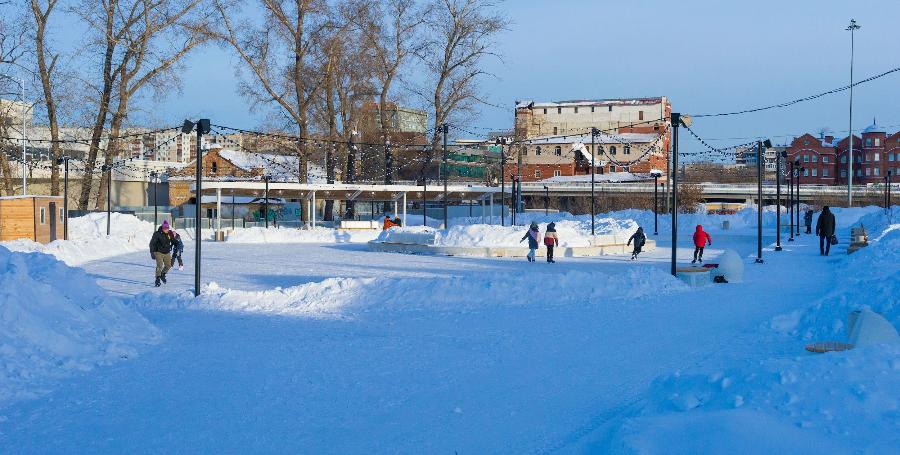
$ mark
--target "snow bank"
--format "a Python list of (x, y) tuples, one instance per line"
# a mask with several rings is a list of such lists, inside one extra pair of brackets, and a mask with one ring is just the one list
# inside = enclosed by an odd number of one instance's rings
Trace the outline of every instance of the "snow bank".
[(294, 228), (268, 228), (254, 227), (233, 230), (228, 236), (227, 242), (236, 243), (363, 243), (376, 239), (381, 230), (343, 230), (324, 228), (319, 228), (312, 230), (302, 230)]
[(106, 213), (92, 213), (82, 217), (70, 218), (69, 223), (69, 240), (57, 240), (46, 245), (25, 239), (4, 242), (0, 244), (13, 251), (26, 252), (37, 252), (52, 255), (70, 265), (75, 266), (91, 261), (142, 250), (148, 250), (149, 241), (154, 231), (154, 224), (143, 221), (132, 215), (112, 213), (110, 236), (106, 236)]
[[(394, 228), (382, 232), (375, 241), (404, 243), (401, 239), (410, 238), (410, 234), (424, 234), (433, 235), (435, 246), (508, 247), (522, 246), (521, 240), (527, 231), (527, 226), (502, 226), (481, 224), (453, 225), (447, 230), (436, 230), (419, 226), (414, 227)], [(584, 219), (564, 219), (554, 220), (561, 247), (583, 247), (592, 245), (590, 217)], [(637, 230), (637, 224), (629, 219), (597, 218), (595, 231), (597, 235), (614, 235), (624, 243)], [(546, 230), (546, 224), (541, 224), (539, 228), (542, 236)]]
[(472, 311), (487, 307), (512, 305), (597, 304), (610, 300), (633, 299), (688, 290), (682, 282), (654, 267), (633, 267), (616, 274), (575, 271), (545, 276), (538, 282), (534, 276), (526, 274), (518, 275), (492, 273), (444, 278), (333, 278), (283, 289), (279, 288), (256, 292), (225, 289), (214, 283), (206, 286), (196, 300), (190, 293), (174, 294), (144, 293), (135, 298), (135, 305), (147, 308), (195, 308), (218, 311), (231, 311), (274, 314), (315, 318), (339, 318), (352, 317), (355, 312), (384, 310), (397, 311), (433, 310), (444, 311)]
[(625, 422), (612, 437), (607, 452), (618, 453), (839, 453), (893, 453), (900, 444), (900, 434), (896, 431), (900, 384), (900, 346), (884, 346), (876, 348), (851, 350), (838, 354), (810, 355), (797, 359), (770, 360), (757, 365), (705, 374), (676, 374), (658, 379), (651, 387), (647, 401), (650, 405)]
[(0, 404), (16, 400), (36, 397), (46, 390), (53, 380), (76, 372), (89, 370), (94, 366), (134, 356), (138, 346), (157, 342), (160, 337), (159, 331), (138, 313), (118, 300), (109, 296), (81, 269), (70, 267), (48, 255), (19, 253), (0, 247), (0, 359)]

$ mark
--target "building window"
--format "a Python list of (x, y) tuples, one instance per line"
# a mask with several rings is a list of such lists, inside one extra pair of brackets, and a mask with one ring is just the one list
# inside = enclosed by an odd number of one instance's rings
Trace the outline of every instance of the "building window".
[(829, 163), (829, 157), (827, 156), (823, 156), (822, 158), (822, 162), (825, 163)]
[(894, 161), (894, 154), (892, 153), (888, 155), (888, 161)]
[(543, 114), (546, 115), (547, 115), (548, 111), (545, 107), (543, 110)]
[(535, 170), (534, 176), (536, 177), (534, 178), (541, 178), (542, 176), (541, 170), (537, 169), (539, 170)]
[(553, 130), (553, 135), (558, 135), (558, 127), (554, 127)]
[(846, 170), (842, 170), (840, 171), (840, 175), (842, 178), (846, 178), (847, 176), (847, 172)]
[(577, 114), (579, 113), (579, 109), (578, 107), (574, 107), (574, 113)]
[(609, 150), (610, 155), (616, 155), (616, 147), (611, 145)]
[(218, 170), (217, 166), (217, 162), (213, 161), (211, 164), (211, 173), (213, 174), (217, 174), (217, 170)]
[(843, 156), (842, 156), (840, 161), (842, 164), (846, 164), (847, 162), (847, 156), (845, 155)]
[(862, 171), (861, 169), (857, 169), (856, 171), (856, 175), (857, 177), (861, 177), (862, 175)]
[(809, 161), (809, 156), (807, 155), (803, 155), (803, 161), (804, 163), (808, 163)]
[(41, 207), (43, 208), (40, 208), (40, 214), (39, 216), (40, 220), (40, 224), (43, 225), (46, 223), (45, 216), (46, 216), (45, 212), (45, 208)]
[(874, 160), (875, 162), (879, 162), (880, 160), (880, 153), (875, 153), (874, 156)]
[(866, 176), (870, 176), (871, 174), (871, 170), (870, 168), (866, 168), (865, 170), (866, 174)]
[(556, 177), (562, 176), (561, 175), (561, 171), (559, 170), (554, 170), (553, 176)]
[(808, 146), (809, 145), (809, 141), (808, 140), (804, 140), (803, 144), (804, 146)]
[(876, 147), (879, 147), (880, 145), (880, 138), (875, 138), (875, 139), (874, 143)]
[(611, 165), (610, 168), (610, 172), (617, 172), (617, 167), (615, 165)]
[(613, 108), (612, 104), (611, 106), (610, 104), (608, 107), (608, 112), (612, 112)]
[(624, 154), (628, 155), (629, 153), (630, 155), (631, 151), (630, 145), (625, 145), (623, 150)]
[(554, 150), (555, 155), (557, 156), (561, 156), (562, 154), (562, 150), (561, 146), (556, 146)]
[(817, 168), (813, 168), (812, 171), (812, 176), (816, 177), (817, 175)]
[(597, 155), (602, 155), (604, 152), (604, 150), (602, 146), (597, 146)]
[(563, 108), (559, 107), (557, 109), (557, 114), (561, 114), (562, 113), (562, 109)]
[(865, 143), (866, 147), (871, 147), (871, 138), (866, 138)]
[(822, 175), (823, 177), (827, 177), (829, 176), (829, 172), (828, 168), (823, 168)]
[(542, 152), (542, 148), (539, 146), (538, 145), (535, 152), (536, 156), (541, 156)]
[(880, 170), (878, 167), (875, 167), (873, 173), (875, 176), (879, 176)]
[(814, 164), (815, 163), (818, 161), (818, 155), (812, 155), (811, 160)]

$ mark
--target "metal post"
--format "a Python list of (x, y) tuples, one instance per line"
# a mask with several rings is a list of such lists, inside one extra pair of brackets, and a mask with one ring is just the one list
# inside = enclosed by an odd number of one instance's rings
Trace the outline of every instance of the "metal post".
[(107, 179), (107, 199), (106, 203), (107, 207), (107, 224), (106, 235), (109, 236), (111, 232), (111, 185), (112, 177), (111, 166), (103, 165), (102, 170), (108, 174)]
[(403, 192), (402, 201), (403, 206), (402, 209), (402, 218), (403, 224), (404, 226), (408, 226), (407, 219), (407, 196), (406, 192)]
[(511, 225), (515, 226), (517, 223), (517, 207), (515, 207), (517, 205), (515, 201), (517, 200), (517, 177), (513, 174), (512, 179), (511, 186), (512, 184), (511, 195), (511, 204), (514, 208), (511, 213)]
[(796, 234), (798, 237), (801, 233), (800, 228), (800, 200), (801, 202), (800, 193), (800, 189), (801, 177), (806, 168), (802, 167), (798, 170), (798, 175), (796, 181), (796, 193), (795, 191), (797, 208), (796, 213), (796, 227), (797, 231)]
[(234, 189), (231, 190), (232, 194), (232, 207), (231, 225), (233, 231), (235, 228), (235, 221), (236, 209), (235, 198)]
[(218, 241), (220, 236), (221, 228), (221, 188), (217, 188), (216, 191), (216, 241)]
[[(854, 63), (855, 31), (861, 28), (854, 19), (851, 19), (850, 25), (844, 30), (851, 31), (851, 59), (850, 63), (849, 110), (849, 140), (848, 163), (848, 207), (852, 207), (853, 200), (852, 195), (853, 169), (853, 130), (852, 126), (853, 104), (853, 97), (854, 75), (853, 76)], [(798, 199), (799, 201), (799, 192)]]
[(442, 162), (444, 185), (444, 196), (443, 200), (444, 216), (444, 229), (449, 229), (448, 204), (448, 181), (449, 177), (448, 172), (448, 155), (447, 146), (449, 126), (446, 123), (442, 125), (443, 139), (443, 164)]
[[(505, 176), (506, 154), (503, 150), (503, 146), (501, 143), (501, 170), (500, 174), (501, 182), (501, 203), (500, 201), (501, 209), (501, 226), (505, 226), (505, 212), (503, 208), (505, 204)], [(493, 212), (491, 212), (491, 216), (493, 216)]]
[(658, 236), (658, 181), (659, 175), (658, 173), (654, 173), (654, 236)]
[(794, 173), (794, 162), (789, 163), (790, 168), (789, 177), (789, 224), (790, 231), (789, 229), (790, 236), (788, 240), (790, 242), (794, 242)]
[(69, 216), (68, 209), (68, 185), (69, 163), (69, 157), (67, 156), (62, 157), (64, 164), (64, 204), (63, 202), (64, 210), (64, 215), (63, 219), (64, 227), (64, 240), (68, 240), (68, 220)]
[(265, 174), (264, 179), (265, 183), (264, 200), (264, 211), (263, 215), (265, 219), (265, 228), (268, 229), (269, 225), (268, 215), (269, 209), (269, 176)]
[(27, 194), (27, 171), (26, 148), (26, 128), (27, 106), (25, 98), (25, 83), (24, 78), (20, 78), (22, 97), (22, 174), (22, 192), (23, 196)]
[(158, 227), (158, 217), (157, 194), (157, 171), (153, 171), (149, 174), (152, 180), (152, 184), (154, 212), (154, 224), (155, 228)]
[(427, 198), (427, 176), (423, 174), (423, 189), (422, 200), (423, 222), (423, 226), (427, 226), (427, 204), (426, 206)]
[(595, 128), (592, 127), (591, 132), (591, 235), (595, 236), (595, 218), (596, 214), (595, 207), (595, 136), (600, 132)]
[(672, 205), (671, 209), (672, 215), (671, 238), (671, 269), (670, 271), (673, 276), (677, 275), (676, 269), (677, 253), (677, 236), (678, 188), (678, 180), (677, 176), (678, 162), (678, 133), (681, 122), (681, 117), (680, 113), (671, 113), (671, 123), (673, 130), (672, 185)]
[(208, 119), (200, 119), (196, 125), (196, 151), (195, 170), (196, 202), (195, 225), (195, 278), (194, 295), (198, 297), (200, 293), (201, 277), (201, 268), (202, 228), (201, 224), (202, 220), (201, 216), (202, 202), (202, 170), (203, 166), (202, 145), (202, 135), (209, 131), (209, 127), (210, 123)]
[(545, 185), (544, 187), (545, 193), (545, 216), (549, 215), (549, 187)]
[(788, 154), (785, 152), (781, 152), (776, 158), (776, 244), (775, 251), (782, 251), (783, 249), (781, 243), (781, 198), (781, 189), (782, 171), (781, 167), (782, 159)]
[(757, 257), (754, 263), (763, 263), (762, 254), (762, 221), (763, 199), (762, 191), (763, 169), (763, 145), (762, 141), (757, 141), (757, 206), (757, 238)]

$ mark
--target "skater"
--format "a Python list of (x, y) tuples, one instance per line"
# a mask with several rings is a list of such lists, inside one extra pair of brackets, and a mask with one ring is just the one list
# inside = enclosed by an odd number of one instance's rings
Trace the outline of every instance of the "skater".
[(394, 224), (391, 219), (389, 215), (386, 215), (384, 219), (383, 226), (383, 230), (387, 230), (394, 226)]
[(179, 234), (173, 229), (171, 230), (172, 236), (173, 245), (172, 256), (172, 263), (174, 264), (175, 260), (177, 260), (178, 266), (178, 270), (183, 270), (184, 266), (182, 256), (184, 249), (184, 244)]
[(554, 247), (559, 245), (558, 236), (555, 227), (555, 223), (550, 222), (547, 227), (544, 238), (544, 243), (547, 248), (547, 263), (556, 263), (553, 257)]
[(526, 257), (529, 262), (535, 262), (535, 253), (538, 247), (539, 243), (539, 231), (538, 226), (536, 222), (532, 222), (529, 229), (520, 241), (520, 243), (525, 240), (528, 239), (529, 252)]
[(808, 208), (804, 214), (804, 221), (806, 230), (806, 234), (811, 234), (811, 227), (813, 215), (813, 210)]
[(156, 260), (155, 279), (155, 286), (159, 287), (162, 283), (166, 283), (166, 274), (171, 267), (171, 255), (173, 244), (173, 238), (170, 232), (168, 221), (164, 220), (162, 225), (152, 236), (149, 246), (152, 259)]
[(397, 227), (402, 227), (402, 221), (400, 217), (398, 216), (396, 216), (393, 221), (392, 223)]
[(635, 260), (641, 251), (644, 244), (646, 240), (646, 235), (645, 235), (642, 227), (638, 227), (637, 231), (628, 239), (627, 246), (634, 242), (633, 252), (632, 253), (631, 260)]
[(693, 240), (695, 247), (695, 251), (694, 249), (692, 264), (699, 262), (702, 263), (702, 256), (706, 245), (711, 245), (711, 236), (703, 230), (702, 225), (697, 225), (695, 232), (693, 235)]
[(830, 247), (832, 244), (835, 231), (835, 217), (828, 206), (824, 206), (822, 211), (818, 218), (815, 230), (818, 237), (819, 235), (820, 251), (820, 255), (828, 256), (830, 252)]

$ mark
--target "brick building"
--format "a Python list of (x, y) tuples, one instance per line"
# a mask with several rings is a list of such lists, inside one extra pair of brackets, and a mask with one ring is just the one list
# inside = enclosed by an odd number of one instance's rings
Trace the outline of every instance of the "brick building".
[[(848, 180), (849, 136), (839, 140), (830, 135), (817, 138), (809, 133), (794, 139), (786, 150), (789, 162), (799, 160), (801, 166), (805, 169), (799, 180), (802, 184), (846, 185)], [(895, 176), (900, 170), (900, 131), (889, 135), (885, 129), (874, 123), (863, 130), (861, 136), (854, 135), (853, 151), (853, 182), (860, 185), (883, 182), (884, 177), (890, 169)]]
[[(521, 145), (511, 150), (505, 171), (508, 176), (518, 173), (518, 154), (521, 153), (523, 181), (533, 181), (553, 177), (591, 174), (592, 156), (596, 167), (595, 173), (624, 172), (648, 173), (652, 169), (665, 170), (670, 146), (669, 126), (672, 106), (666, 97), (649, 98), (589, 100), (540, 103), (530, 101), (517, 103), (515, 115), (515, 138)], [(591, 150), (591, 128), (598, 128), (602, 133), (594, 139), (595, 145)]]

